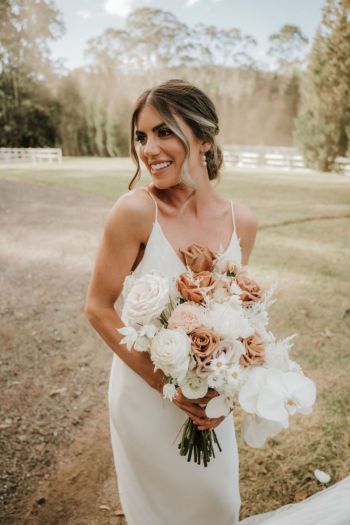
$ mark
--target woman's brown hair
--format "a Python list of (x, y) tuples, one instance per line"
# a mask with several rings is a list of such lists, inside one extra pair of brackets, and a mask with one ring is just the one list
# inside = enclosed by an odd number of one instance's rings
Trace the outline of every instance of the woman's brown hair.
[(188, 159), (190, 150), (188, 141), (174, 118), (173, 114), (179, 115), (191, 129), (193, 134), (197, 139), (212, 143), (211, 148), (205, 153), (209, 178), (211, 180), (218, 178), (219, 172), (223, 162), (222, 149), (216, 144), (215, 137), (219, 132), (217, 112), (213, 102), (204, 92), (189, 82), (178, 79), (171, 79), (143, 92), (137, 100), (131, 119), (130, 155), (137, 167), (136, 172), (128, 186), (130, 191), (141, 176), (141, 170), (139, 160), (135, 146), (135, 129), (138, 117), (140, 112), (146, 104), (150, 104), (153, 108), (157, 110), (173, 133), (180, 139), (184, 146), (186, 153), (182, 174), (183, 181), (190, 186), (195, 187), (188, 171)]

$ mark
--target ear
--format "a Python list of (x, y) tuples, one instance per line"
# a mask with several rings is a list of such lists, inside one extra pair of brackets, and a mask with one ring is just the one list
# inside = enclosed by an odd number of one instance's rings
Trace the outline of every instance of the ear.
[(201, 145), (201, 151), (202, 153), (206, 153), (208, 151), (212, 148), (212, 143), (208, 141), (203, 141)]

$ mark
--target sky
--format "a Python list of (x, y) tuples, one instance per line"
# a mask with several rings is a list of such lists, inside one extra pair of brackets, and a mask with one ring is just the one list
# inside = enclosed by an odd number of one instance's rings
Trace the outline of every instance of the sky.
[(304, 34), (311, 40), (321, 19), (321, 9), (326, 0), (55, 0), (56, 7), (62, 12), (66, 29), (66, 34), (51, 45), (53, 58), (62, 58), (66, 67), (70, 69), (83, 65), (86, 61), (84, 57), (84, 50), (87, 40), (97, 36), (109, 27), (122, 28), (125, 23), (125, 18), (129, 12), (137, 7), (145, 6), (170, 11), (182, 22), (186, 23), (190, 27), (200, 22), (222, 28), (237, 27), (245, 34), (253, 36), (258, 41), (258, 49), (256, 58), (263, 57), (268, 47), (268, 36), (278, 31), (285, 23), (299, 26)]

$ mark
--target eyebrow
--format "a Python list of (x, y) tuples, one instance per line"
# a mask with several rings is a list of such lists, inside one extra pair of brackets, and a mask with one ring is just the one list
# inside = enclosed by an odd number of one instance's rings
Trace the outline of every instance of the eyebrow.
[[(165, 122), (161, 122), (161, 123), (152, 128), (152, 132), (154, 132), (158, 130), (160, 128), (166, 124)], [(138, 134), (142, 134), (145, 133), (140, 130), (135, 130), (135, 133)]]

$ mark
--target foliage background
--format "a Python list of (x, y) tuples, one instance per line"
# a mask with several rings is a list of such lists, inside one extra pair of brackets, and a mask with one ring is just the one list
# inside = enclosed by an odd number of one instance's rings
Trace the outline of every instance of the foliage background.
[(350, 112), (350, 53), (349, 0), (325, 0), (322, 22), (313, 42), (309, 42), (298, 27), (287, 24), (269, 38), (269, 66), (254, 58), (258, 42), (237, 28), (220, 29), (212, 25), (199, 24), (190, 28), (170, 12), (144, 7), (136, 9), (127, 16), (124, 29), (109, 28), (87, 43), (85, 52), (90, 61), (88, 66), (66, 71), (59, 62), (50, 59), (49, 42), (64, 35), (63, 18), (52, 0), (2, 0), (0, 7), (0, 147), (25, 147), (58, 146), (63, 148), (64, 155), (127, 156), (129, 149), (129, 117), (134, 101), (143, 90), (169, 78), (179, 77), (194, 82), (211, 96), (217, 107), (221, 123), (221, 144), (298, 146), (304, 152), (309, 165), (325, 170), (335, 169), (334, 159), (347, 153), (349, 146)]

